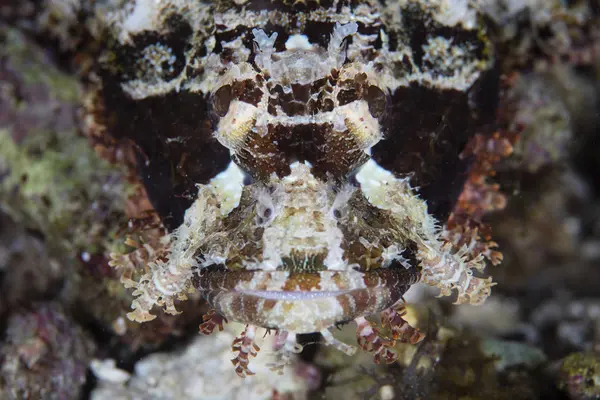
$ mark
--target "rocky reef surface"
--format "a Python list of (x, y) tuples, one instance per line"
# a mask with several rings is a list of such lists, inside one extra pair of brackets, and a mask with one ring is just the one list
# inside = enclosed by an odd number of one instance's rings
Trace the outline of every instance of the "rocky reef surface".
[[(132, 103), (112, 114), (101, 114), (110, 103), (98, 104), (98, 83), (108, 75), (128, 74), (130, 91), (142, 97), (195, 82), (191, 71), (184, 68), (202, 48), (187, 48), (177, 38), (190, 32), (170, 31), (171, 48), (156, 45), (137, 59), (125, 50), (150, 44), (155, 38), (134, 36), (159, 16), (141, 12), (147, 1), (11, 0), (0, 2), (0, 331), (0, 398), (13, 399), (232, 399), (600, 399), (600, 13), (598, 1), (434, 1), (398, 1), (399, 5), (434, 16), (430, 24), (471, 23), (485, 28), (483, 49), (471, 50), (484, 59), (484, 46), (494, 64), (485, 66), (497, 76), (459, 104), (487, 100), (492, 117), (482, 118), (472, 139), (459, 152), (474, 159), (448, 223), (448, 242), (458, 243), (478, 231), (477, 251), (495, 262), (486, 270), (496, 283), (490, 297), (481, 305), (454, 305), (455, 297), (438, 298), (436, 289), (416, 284), (404, 295), (407, 304), (404, 319), (425, 335), (420, 344), (394, 343), (395, 360), (387, 365), (374, 364), (372, 355), (362, 352), (349, 356), (321, 343), (317, 335), (301, 335), (302, 353), (288, 355), (282, 370), (279, 336), (258, 331), (263, 349), (252, 361), (253, 376), (239, 379), (231, 365), (231, 342), (245, 327), (231, 324), (210, 336), (198, 336), (198, 326), (210, 307), (194, 292), (184, 301), (175, 300), (177, 316), (156, 311), (156, 319), (140, 324), (127, 318), (134, 296), (120, 281), (141, 279), (149, 260), (159, 259), (165, 236), (178, 225), (166, 217), (168, 205), (181, 220), (196, 178), (218, 170), (226, 154), (216, 146), (208, 172), (185, 158), (164, 175), (140, 163), (139, 143), (150, 146), (143, 135), (165, 133), (174, 126), (182, 136), (195, 133), (198, 101), (181, 95), (165, 102)], [(467, 74), (483, 69), (482, 64), (466, 57), (459, 46), (439, 59)], [(168, 1), (174, 8), (187, 10), (196, 35), (207, 34), (198, 1)], [(180, 157), (185, 147), (169, 136), (161, 151)], [(130, 255), (131, 270), (118, 270), (109, 265), (116, 255)], [(428, 131), (432, 113), (411, 120), (410, 129)], [(334, 336), (347, 344), (355, 337), (354, 328), (344, 324)], [(218, 7), (242, 10), (255, 1), (215, 1)], [(427, 105), (424, 97), (403, 112), (413, 114)], [(311, 7), (312, 1), (281, 2), (283, 7)], [(232, 43), (220, 58), (234, 57)], [(449, 42), (468, 43), (472, 38), (456, 37)], [(107, 42), (106, 37), (116, 37), (126, 45)], [(436, 57), (430, 40), (428, 58)], [(448, 115), (448, 125), (461, 122)], [(156, 175), (150, 183), (144, 172)], [(109, 132), (123, 126), (124, 132)]]

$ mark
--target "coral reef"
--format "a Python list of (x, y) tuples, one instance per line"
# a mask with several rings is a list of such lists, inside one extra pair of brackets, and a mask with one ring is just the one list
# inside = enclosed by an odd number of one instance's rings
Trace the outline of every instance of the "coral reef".
[(3, 342), (0, 348), (0, 396), (5, 399), (55, 399), (76, 398), (82, 393), (86, 378), (87, 367), (95, 350), (95, 345), (90, 335), (77, 326), (64, 312), (59, 304), (53, 303), (38, 305), (30, 311), (15, 313), (8, 319)]
[(77, 110), (79, 106), (81, 88), (77, 80), (61, 72), (41, 49), (28, 42), (25, 35), (13, 29), (2, 27), (0, 33), (3, 45), (0, 51), (3, 88), (1, 99), (2, 111), (0, 123), (0, 154), (2, 209), (22, 224), (39, 231), (57, 247), (66, 251), (72, 256), (91, 255), (113, 246), (116, 224), (105, 221), (119, 221), (129, 189), (122, 178), (123, 170), (110, 165), (96, 156), (85, 138), (78, 136)]

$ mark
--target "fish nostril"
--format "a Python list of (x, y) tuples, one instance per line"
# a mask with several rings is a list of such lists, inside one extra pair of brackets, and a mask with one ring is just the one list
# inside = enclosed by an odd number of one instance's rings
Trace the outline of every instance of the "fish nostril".
[(387, 97), (385, 93), (378, 86), (370, 85), (366, 93), (364, 98), (367, 102), (370, 113), (376, 118), (380, 119), (384, 115), (387, 104)]
[(225, 85), (218, 89), (215, 93), (212, 100), (212, 104), (214, 112), (219, 116), (222, 117), (226, 116), (233, 98), (233, 93), (231, 85)]
[(263, 217), (266, 219), (270, 218), (273, 212), (274, 211), (270, 208), (265, 208), (263, 212)]
[(243, 180), (243, 185), (246, 186), (252, 185), (255, 182), (252, 176), (248, 174), (245, 174)]

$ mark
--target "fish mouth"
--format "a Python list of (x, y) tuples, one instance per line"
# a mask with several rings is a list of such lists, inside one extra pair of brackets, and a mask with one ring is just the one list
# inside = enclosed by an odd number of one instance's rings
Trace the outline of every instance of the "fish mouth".
[(220, 314), (231, 320), (263, 327), (284, 330), (297, 333), (317, 332), (341, 322), (352, 320), (358, 317), (376, 313), (390, 307), (399, 301), (408, 288), (419, 279), (418, 269), (395, 266), (365, 272), (356, 270), (305, 272), (250, 270), (232, 270), (210, 267), (201, 270), (195, 284), (212, 307)]
[(308, 292), (302, 291), (268, 291), (246, 290), (241, 290), (237, 292), (244, 295), (259, 297), (265, 299), (274, 300), (297, 301), (312, 300), (322, 298), (334, 297), (350, 293), (353, 290), (327, 291), (312, 291)]

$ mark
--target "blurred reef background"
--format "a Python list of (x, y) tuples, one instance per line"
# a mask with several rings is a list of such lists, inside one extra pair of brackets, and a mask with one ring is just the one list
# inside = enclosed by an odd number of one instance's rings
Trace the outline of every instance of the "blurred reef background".
[[(94, 28), (91, 8), (112, 1), (42, 0), (0, 0), (0, 399), (8, 399), (412, 399), (574, 399), (600, 399), (600, 5), (597, 1), (521, 0), (486, 0), (478, 3), (483, 23), (489, 25), (502, 85), (490, 97), (500, 94), (498, 126), (516, 135), (511, 155), (495, 162), (492, 175), (504, 205), (485, 217), (505, 261), (488, 269), (498, 283), (483, 306), (452, 305), (452, 299), (436, 298), (436, 291), (416, 285), (407, 294), (410, 321), (428, 335), (420, 345), (399, 345), (400, 360), (387, 366), (373, 364), (371, 356), (360, 351), (351, 358), (331, 348), (310, 344), (283, 376), (269, 370), (269, 360), (259, 357), (253, 365), (257, 375), (240, 380), (230, 366), (230, 343), (238, 326), (230, 323), (225, 331), (206, 337), (198, 335), (198, 325), (207, 308), (199, 297), (179, 304), (180, 316), (158, 313), (158, 318), (142, 325), (126, 319), (132, 298), (116, 271), (108, 265), (109, 255), (128, 245), (157, 242), (163, 234), (136, 174), (131, 148), (104, 142), (102, 136), (90, 135), (88, 73), (99, 42), (90, 38)], [(342, 327), (338, 337), (352, 343), (354, 331)]]

